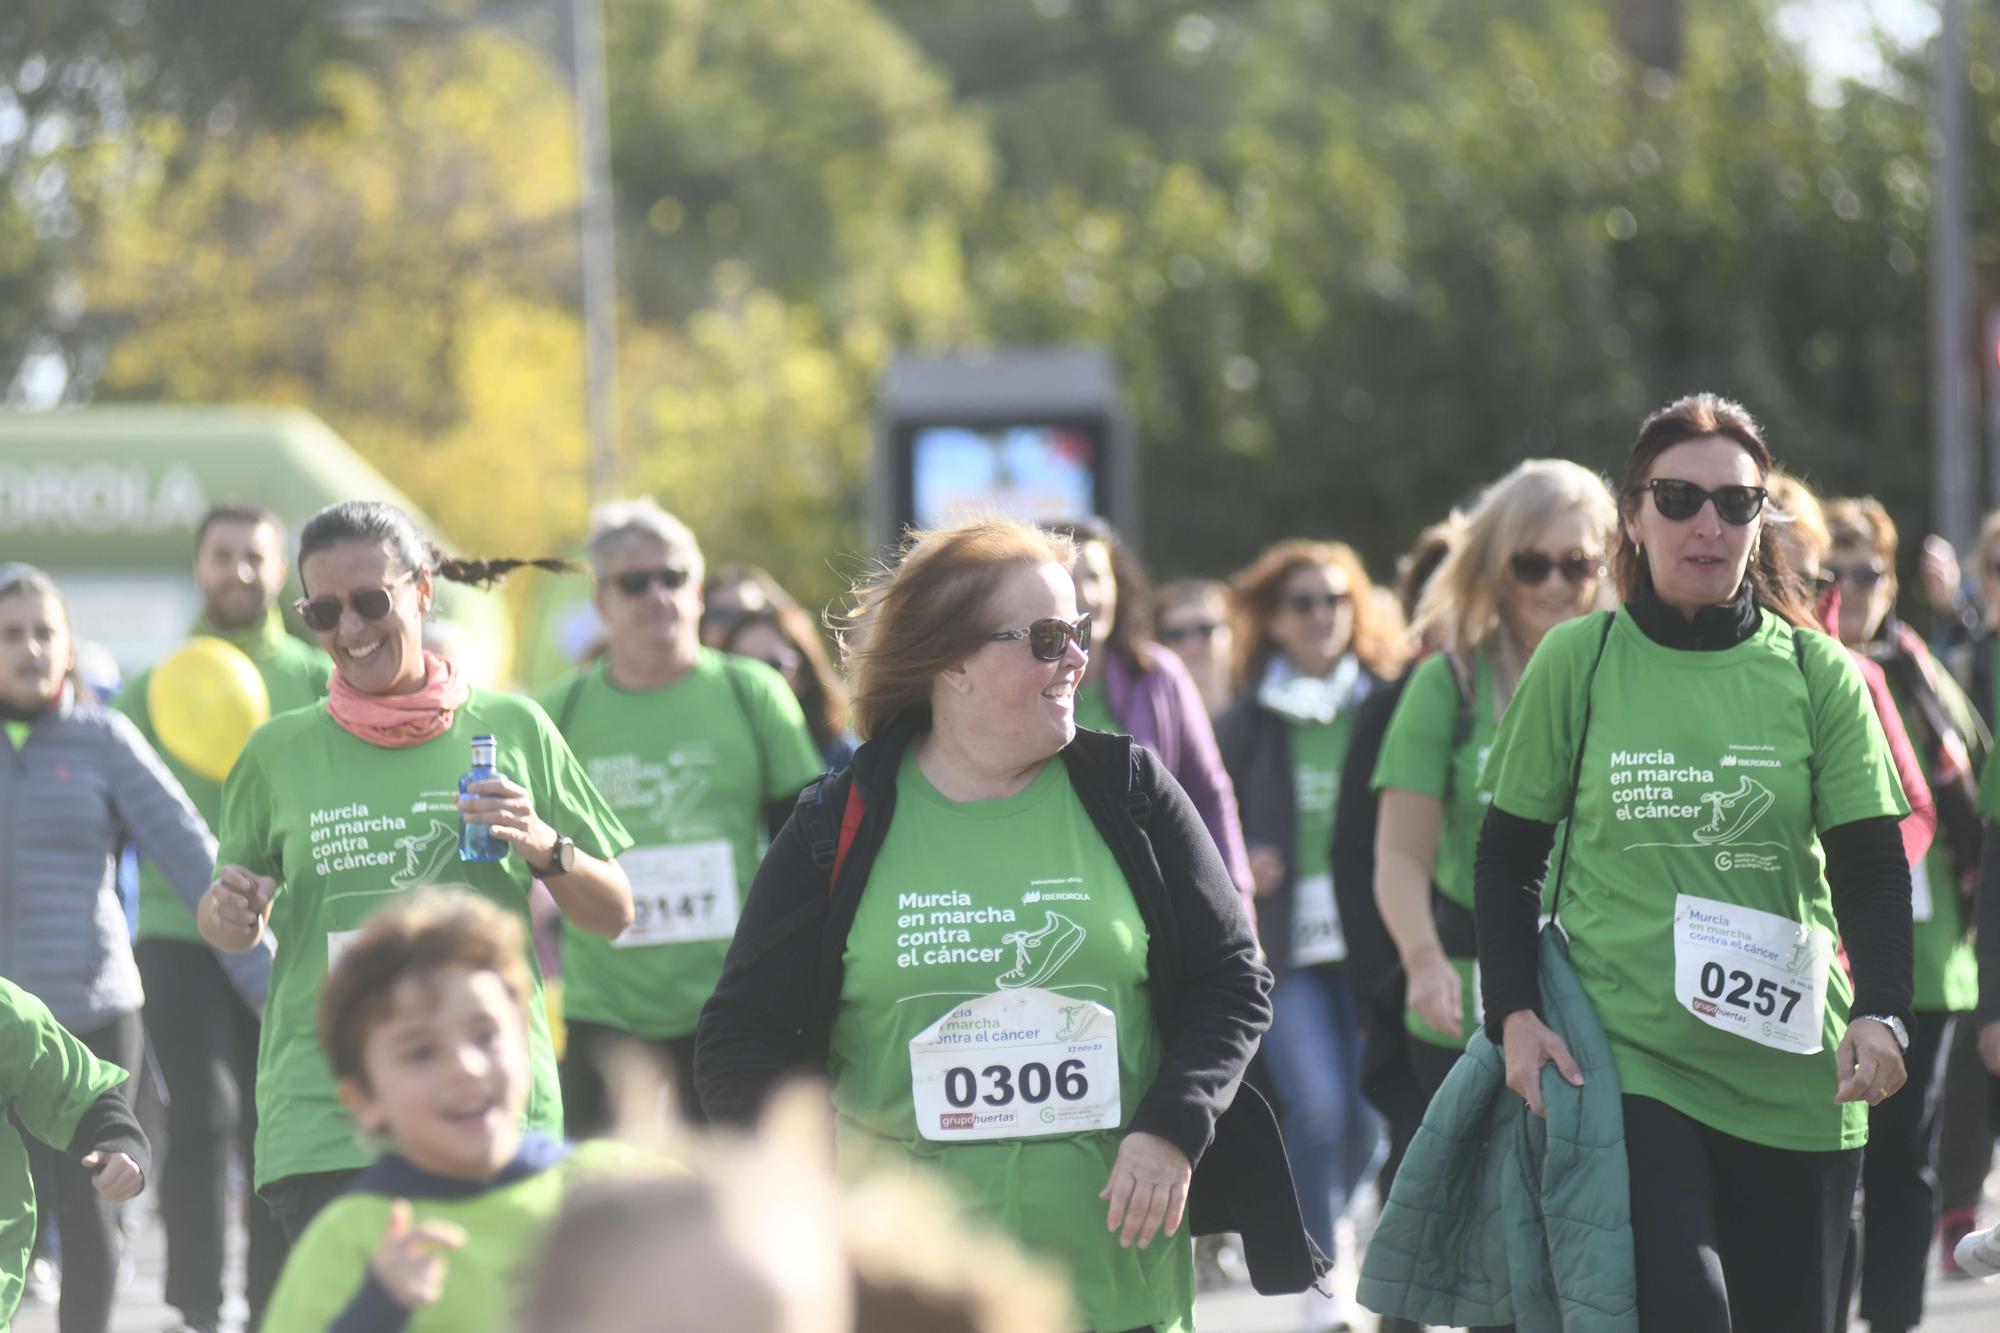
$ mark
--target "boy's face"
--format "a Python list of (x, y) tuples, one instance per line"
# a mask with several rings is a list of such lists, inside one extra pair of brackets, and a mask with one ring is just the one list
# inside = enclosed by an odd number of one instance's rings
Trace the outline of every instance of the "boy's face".
[(395, 989), (390, 1013), (366, 1034), (362, 1062), (367, 1082), (343, 1078), (339, 1095), (364, 1130), (392, 1139), (396, 1149), (418, 1167), (438, 1175), (477, 1180), (491, 1177), (517, 1153), (530, 1080), (522, 1011), (498, 974), (449, 966), (429, 975), (406, 977)]

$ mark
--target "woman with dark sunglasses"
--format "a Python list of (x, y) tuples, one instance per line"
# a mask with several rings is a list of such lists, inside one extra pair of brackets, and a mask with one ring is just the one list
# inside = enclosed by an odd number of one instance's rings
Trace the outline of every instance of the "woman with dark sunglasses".
[[(1488, 775), (1494, 792), (1475, 859), (1475, 908), (1487, 1037), (1504, 1048), (1506, 1084), (1542, 1115), (1544, 1087), (1586, 1078), (1540, 1012), (1538, 917), (1547, 896), (1581, 987), (1608, 1038), (1613, 1065), (1589, 1073), (1619, 1085), (1639, 1323), (1644, 1330), (1833, 1329), (1849, 1213), (1872, 1107), (1903, 1086), (1911, 1000), (1910, 879), (1898, 822), (1909, 812), (1867, 691), (1841, 647), (1821, 633), (1774, 536), (1764, 502), (1773, 459), (1755, 423), (1738, 404), (1698, 394), (1655, 412), (1642, 424), (1619, 491), (1623, 534), (1613, 563), (1624, 607), (1552, 629), (1529, 664), (1495, 739)], [(1854, 981), (1834, 963), (1835, 933), (1846, 943)], [(1547, 870), (1559, 822), (1567, 821), (1564, 850)]]
[[(1908, 1086), (1896, 1098), (1871, 1112), (1869, 1143), (1863, 1165), (1864, 1232), (1860, 1249), (1860, 1311), (1874, 1329), (1914, 1329), (1922, 1319), (1926, 1258), (1943, 1210), (1939, 1157), (1944, 1069), (1951, 1053), (1957, 1015), (1970, 1012), (1979, 1000), (1977, 964), (1970, 935), (1982, 837), (1976, 778), (1988, 741), (1976, 707), (1923, 641), (1896, 616), (1898, 533), (1893, 521), (1874, 497), (1829, 500), (1824, 511), (1830, 544), (1824, 556), (1825, 596), (1844, 644), (1877, 665), (1922, 761), (1936, 808), (1938, 835), (1928, 855), (1913, 865), (1914, 991)], [(1984, 1154), (1953, 1154), (1973, 1167), (1983, 1189)], [(1976, 1063), (1961, 1054), (1961, 1075), (1980, 1080)], [(1960, 1235), (1970, 1227), (1962, 1213), (1955, 1221)]]
[(848, 697), (846, 685), (831, 661), (819, 630), (802, 609), (790, 604), (777, 604), (768, 609), (737, 616), (720, 645), (725, 652), (763, 662), (777, 671), (791, 688), (803, 712), (813, 742), (827, 771), (837, 771), (850, 761), (857, 744), (848, 724)]
[(1409, 634), (1439, 649), (1412, 672), (1385, 738), (1371, 784), (1382, 796), (1376, 831), (1375, 896), (1404, 968), (1410, 1058), (1425, 1104), (1435, 1093), (1480, 1016), (1473, 978), (1476, 950), (1472, 914), (1473, 852), (1491, 793), (1480, 776), (1495, 732), (1530, 656), (1550, 629), (1605, 604), (1604, 560), (1617, 528), (1617, 507), (1598, 476), (1569, 461), (1533, 460), (1521, 464), (1482, 494), (1461, 536), (1423, 594)]
[[(224, 785), (215, 874), (197, 917), (204, 939), (226, 953), (252, 948), (270, 930), (277, 943), (259, 1045), (254, 1185), (291, 1241), (371, 1158), (340, 1100), (315, 1034), (317, 997), (330, 962), (372, 911), (393, 896), (440, 882), (463, 886), (528, 920), (531, 880), (541, 878), (568, 919), (603, 936), (617, 935), (632, 921), (631, 889), (615, 858), (631, 841), (546, 715), (529, 700), (466, 685), (447, 660), (422, 650), (422, 628), (437, 578), (483, 586), (526, 564), (562, 570), (559, 561), (467, 560), (444, 558), (394, 505), (352, 500), (321, 510), (300, 532), (297, 567), (305, 596), (297, 608), (334, 664), (328, 700), (275, 717), (253, 732)], [(531, 1015), (531, 1126), (559, 1136), (563, 1126), (554, 1055), (540, 994), (540, 972), (530, 955), (537, 991)], [(460, 820), (489, 827), (512, 853), (492, 862), (459, 859)], [(476, 735), (496, 741), (500, 776), (459, 792)]]
[[(1360, 1005), (1346, 972), (1347, 945), (1333, 887), (1330, 846), (1340, 778), (1356, 711), (1372, 691), (1398, 671), (1398, 619), (1385, 611), (1358, 556), (1342, 543), (1296, 540), (1272, 546), (1232, 580), (1239, 696), (1216, 727), (1226, 767), (1235, 783), (1255, 887), (1259, 934), (1275, 976), (1274, 1018), (1263, 1049), (1280, 1102), (1307, 1228), (1326, 1255), (1336, 1256), (1336, 1229), (1381, 1144), (1381, 1122), (1360, 1094)], [(1308, 1295), (1306, 1327), (1335, 1328), (1345, 1316), (1342, 1303)]]
[(1127, 735), (1153, 751), (1192, 800), (1250, 910), (1252, 885), (1233, 786), (1221, 760), (1212, 722), (1182, 661), (1153, 640), (1152, 590), (1141, 564), (1105, 521), (1090, 519), (1056, 525), (1076, 543), (1077, 563), (1073, 572), (1080, 609), (1092, 616), (1095, 650), (1077, 693), (1077, 725)]
[(1179, 580), (1161, 587), (1156, 596), (1156, 638), (1179, 658), (1186, 667), (1211, 718), (1221, 715), (1231, 701), (1230, 675), (1234, 654), (1227, 585), (1214, 579)]
[[(989, 518), (912, 536), (893, 566), (861, 585), (844, 640), (862, 745), (849, 769), (808, 789), (759, 868), (721, 979), (701, 1018), (697, 1070), (705, 1106), (715, 1118), (749, 1119), (778, 1080), (804, 1066), (831, 1078), (838, 1168), (847, 1176), (919, 1164), (944, 1176), (970, 1209), (1070, 1275), (1077, 1327), (1105, 1332), (1192, 1328), (1195, 1274), (1184, 1222), (1196, 1164), (1213, 1141), (1239, 1197), (1291, 1198), (1276, 1126), (1254, 1092), (1236, 1087), (1268, 1019), (1268, 981), (1234, 886), (1189, 799), (1153, 754), (1127, 737), (1077, 730), (1074, 697), (1093, 647), (1093, 625), (1077, 606), (1072, 541), (1025, 524)], [(1313, 1278), (1294, 1210), (1289, 1226), (1299, 1287)], [(1283, 1227), (1286, 1207), (1268, 1207), (1230, 1230)]]

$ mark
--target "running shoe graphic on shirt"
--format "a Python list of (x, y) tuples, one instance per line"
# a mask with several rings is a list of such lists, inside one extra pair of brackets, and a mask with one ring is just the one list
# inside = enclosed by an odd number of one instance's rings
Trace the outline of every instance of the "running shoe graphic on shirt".
[(1714, 849), (1718, 869), (1771, 872), (1781, 869), (1781, 858), (1767, 854), (1750, 852), (1742, 849), (1781, 846), (1775, 841), (1749, 841), (1749, 837), (1776, 799), (1771, 789), (1749, 776), (1740, 776), (1735, 791), (1709, 791), (1691, 799), (1708, 809), (1707, 820), (1689, 832), (1693, 841), (1648, 842), (1625, 846), (1624, 851), (1665, 848)]
[(405, 857), (403, 868), (391, 876), (391, 882), (397, 889), (409, 889), (438, 882), (456, 858), (458, 837), (457, 828), (433, 818), (426, 833), (397, 838), (395, 846)]
[(1729, 793), (1711, 792), (1699, 798), (1710, 807), (1710, 820), (1692, 833), (1697, 842), (1706, 846), (1739, 842), (1775, 800), (1774, 793), (1748, 776), (1741, 776), (1736, 791)]
[(1065, 1043), (1080, 1041), (1087, 1035), (1100, 1011), (1096, 1005), (1087, 1004), (1061, 1006), (1063, 1021), (1054, 1041)]
[(1045, 909), (1045, 924), (1039, 931), (1012, 931), (1002, 936), (1002, 945), (1013, 945), (1016, 951), (1015, 965), (997, 978), (996, 983), (1002, 989), (1015, 989), (1040, 986), (1047, 982), (1074, 953), (1087, 936), (1083, 928), (1059, 913)]

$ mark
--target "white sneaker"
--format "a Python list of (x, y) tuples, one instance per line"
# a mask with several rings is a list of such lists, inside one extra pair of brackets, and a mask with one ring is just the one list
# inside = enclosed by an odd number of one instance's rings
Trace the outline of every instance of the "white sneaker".
[(1989, 1278), (2000, 1274), (2000, 1225), (1965, 1235), (1955, 1247), (1954, 1257), (1959, 1267), (1966, 1275), (1977, 1278)]

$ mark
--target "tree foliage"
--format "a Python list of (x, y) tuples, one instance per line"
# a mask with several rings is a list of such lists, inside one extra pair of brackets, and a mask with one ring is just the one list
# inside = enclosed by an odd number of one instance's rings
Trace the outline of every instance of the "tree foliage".
[[(1607, 0), (1176, 0), (606, 0), (620, 272), (620, 422), (626, 477), (693, 521), (716, 558), (763, 562), (815, 603), (837, 590), (839, 557), (859, 551), (873, 386), (894, 350), (1095, 341), (1113, 348), (1139, 430), (1143, 549), (1162, 573), (1222, 572), (1284, 535), (1341, 535), (1381, 564), (1420, 526), (1522, 457), (1559, 453), (1611, 471), (1645, 410), (1694, 387), (1735, 394), (1763, 418), (1782, 458), (1830, 491), (1874, 490), (1912, 530), (1926, 523), (1927, 55), (1914, 52), (1886, 81), (1825, 92), (1775, 24), (1780, 0), (1688, 0), (1678, 72), (1641, 67), (1620, 46)], [(251, 6), (91, 1), (98, 24), (33, 0), (29, 28), (0, 28), (0, 54), (114, 43), (127, 84), (142, 57), (163, 71), (113, 118), (49, 110), (14, 136), (0, 98), (0, 297), (0, 353), (59, 331), (81, 385), (96, 396), (299, 401), (318, 410), (473, 547), (569, 541), (584, 521), (581, 334), (576, 313), (576, 143), (564, 63), (518, 38), (519, 4), (440, 0), (461, 35), (338, 49), (314, 0), (259, 7), (269, 22), (211, 50), (156, 29), (184, 8), (234, 14)], [(1990, 30), (1974, 31), (1977, 220), (1982, 271), (2000, 271), (2000, 83)], [(74, 234), (52, 236), (37, 184), (53, 161)], [(247, 109), (218, 133), (216, 106)]]

